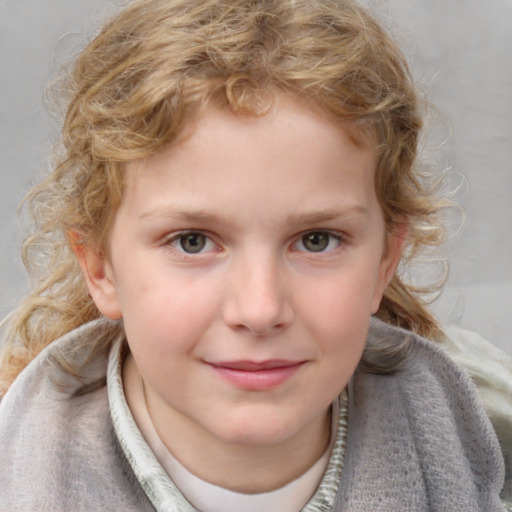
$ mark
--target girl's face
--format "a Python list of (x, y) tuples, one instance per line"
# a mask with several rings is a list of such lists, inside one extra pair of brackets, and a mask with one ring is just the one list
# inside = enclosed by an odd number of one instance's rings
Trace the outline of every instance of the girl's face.
[(383, 217), (374, 191), (375, 151), (356, 145), (345, 129), (287, 97), (279, 96), (272, 111), (262, 117), (244, 117), (210, 107), (200, 118), (191, 136), (155, 155), (128, 165), (126, 192), (112, 229), (109, 262), (91, 250), (83, 262), (92, 294), (100, 310), (111, 318), (123, 317), (131, 353), (144, 382), (149, 409), (161, 437), (188, 436), (196, 443), (255, 446), (279, 445), (324, 428), (331, 402), (345, 387), (361, 357), (371, 314), (375, 312), (400, 256), (400, 239), (386, 235)]

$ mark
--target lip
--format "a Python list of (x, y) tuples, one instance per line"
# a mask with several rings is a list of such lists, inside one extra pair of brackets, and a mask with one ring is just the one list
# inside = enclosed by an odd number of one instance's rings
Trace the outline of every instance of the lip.
[(224, 362), (208, 363), (219, 376), (238, 387), (245, 390), (252, 391), (267, 391), (278, 387), (283, 384), (293, 376), (305, 362), (303, 361), (269, 360), (260, 362), (248, 361), (228, 361)]

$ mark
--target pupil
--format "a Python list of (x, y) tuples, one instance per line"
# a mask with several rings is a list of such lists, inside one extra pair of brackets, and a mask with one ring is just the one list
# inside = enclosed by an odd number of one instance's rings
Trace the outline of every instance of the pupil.
[(201, 234), (189, 234), (183, 236), (180, 240), (180, 244), (184, 251), (188, 253), (197, 253), (201, 251), (204, 247), (206, 243), (205, 236)]
[(322, 251), (326, 249), (329, 243), (329, 235), (326, 233), (316, 232), (318, 233), (310, 233), (303, 236), (302, 240), (305, 247), (310, 251), (314, 252), (318, 252)]

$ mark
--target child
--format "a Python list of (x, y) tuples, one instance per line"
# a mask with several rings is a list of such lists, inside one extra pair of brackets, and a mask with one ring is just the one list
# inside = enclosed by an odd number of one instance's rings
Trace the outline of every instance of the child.
[(1, 369), (4, 396), (0, 405), (0, 510), (47, 511), (152, 510), (185, 511), (276, 511), (503, 510), (512, 493), (499, 442), (469, 377), (430, 340), (448, 344), (446, 335), (397, 271), (400, 261), (412, 259), (424, 246), (441, 244), (440, 201), (414, 167), (422, 123), (421, 106), (401, 53), (367, 12), (350, 0), (140, 0), (123, 9), (79, 55), (65, 88), (71, 94), (62, 133), (63, 156), (53, 172), (32, 191), (28, 201), (37, 227), (24, 246), (24, 259), (34, 279), (33, 291), (6, 322)]

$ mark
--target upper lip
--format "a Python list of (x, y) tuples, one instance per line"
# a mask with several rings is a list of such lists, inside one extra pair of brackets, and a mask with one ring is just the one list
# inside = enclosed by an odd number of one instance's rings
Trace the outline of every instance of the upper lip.
[(257, 362), (248, 360), (230, 361), (224, 361), (211, 363), (213, 366), (228, 369), (244, 371), (250, 371), (267, 370), (279, 368), (284, 368), (294, 366), (303, 363), (303, 361), (295, 361), (274, 359), (272, 360), (268, 360)]

